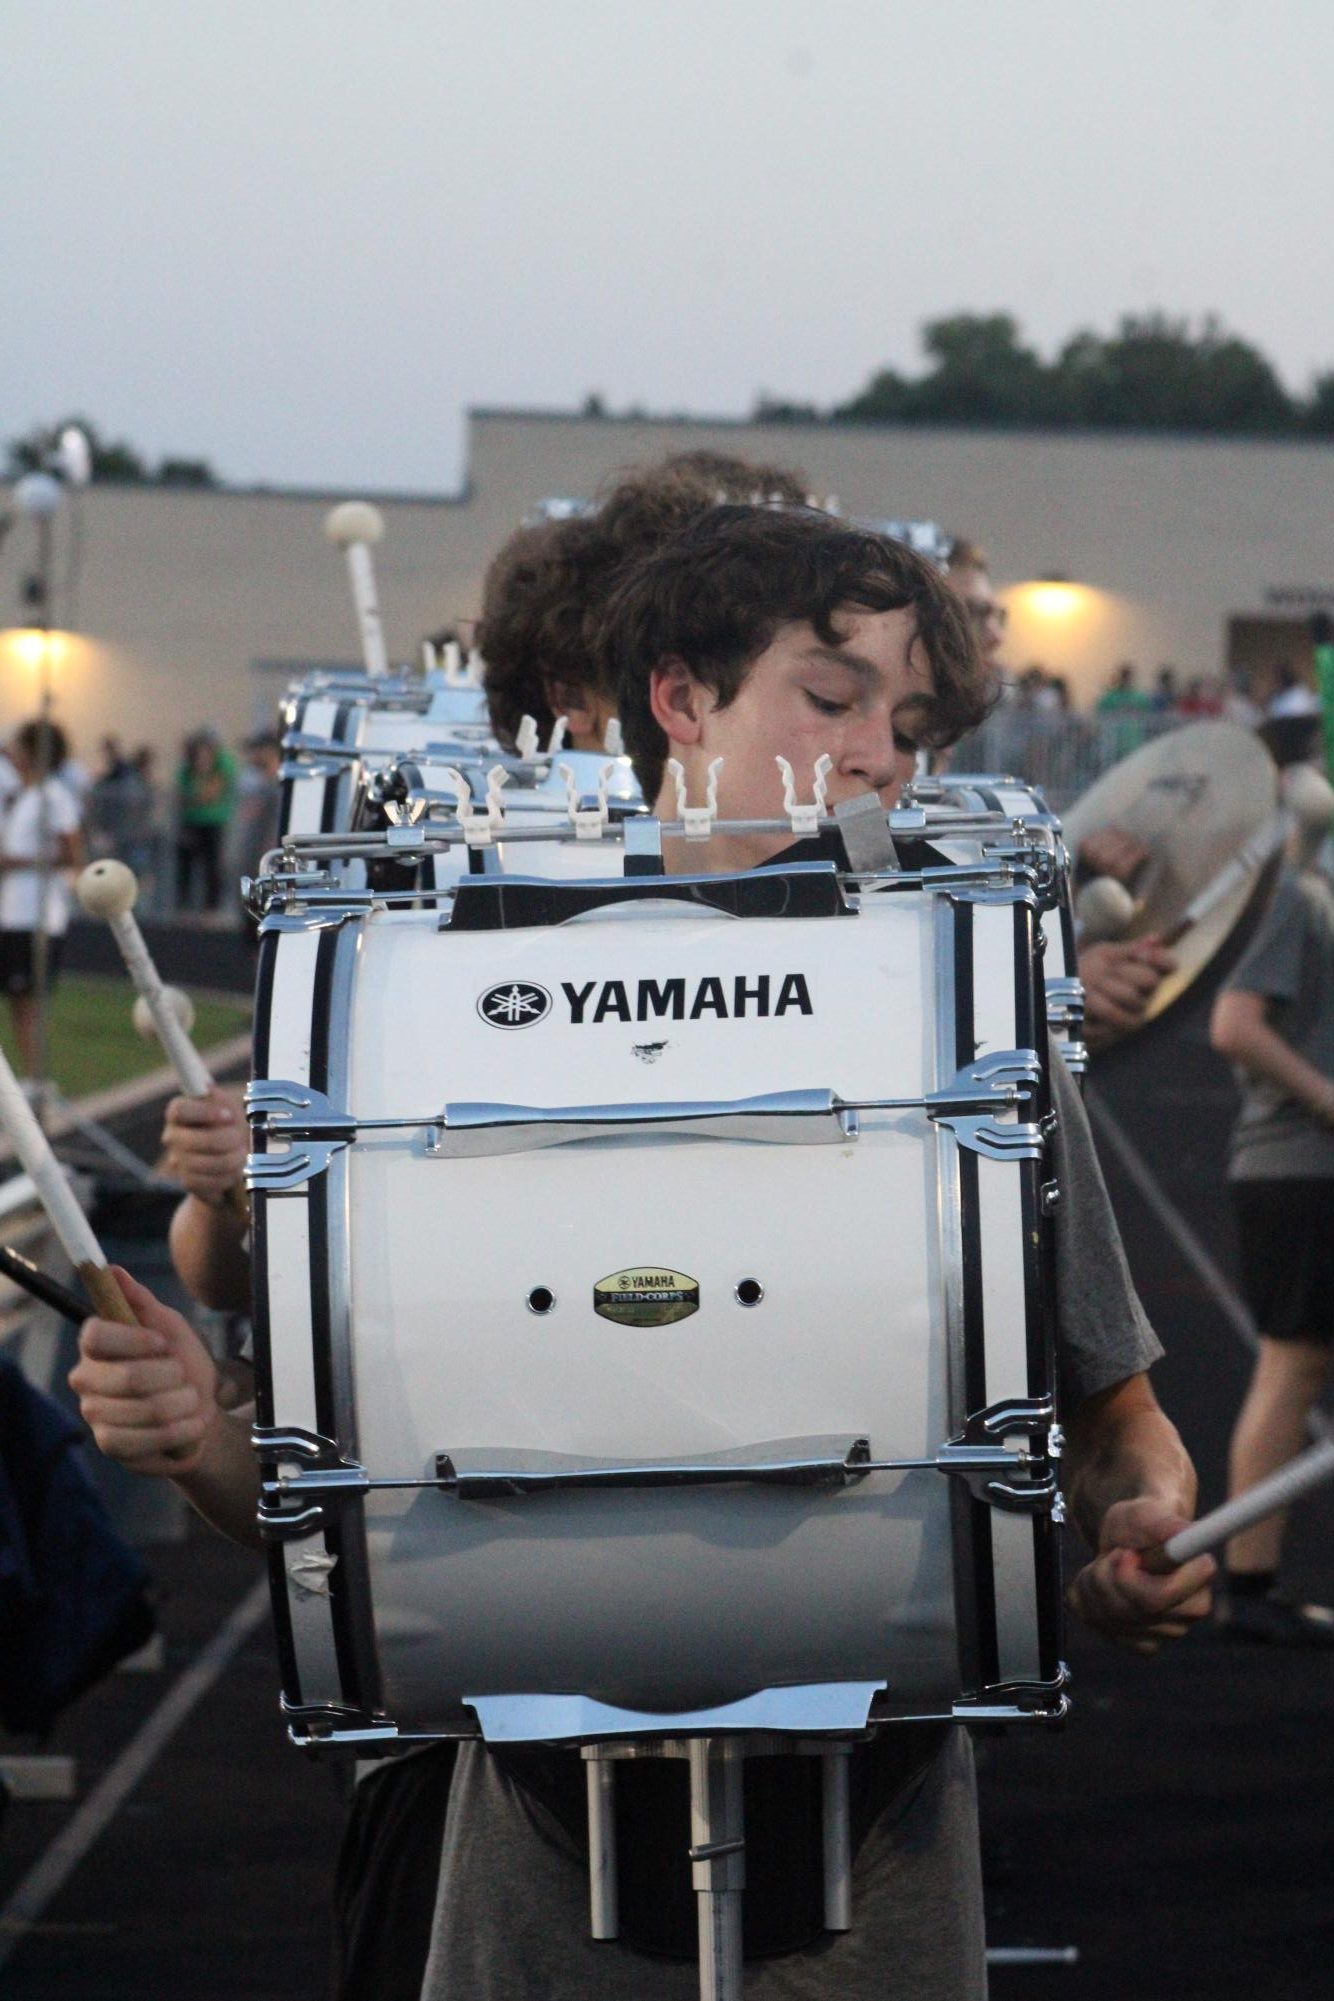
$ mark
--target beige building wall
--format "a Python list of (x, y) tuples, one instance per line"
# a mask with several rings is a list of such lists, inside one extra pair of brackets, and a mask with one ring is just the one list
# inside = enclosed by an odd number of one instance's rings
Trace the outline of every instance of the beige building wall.
[[(1169, 660), (1184, 674), (1221, 672), (1230, 617), (1273, 618), (1272, 591), (1334, 592), (1334, 446), (875, 428), (613, 420), (482, 411), (470, 418), (466, 493), (456, 498), (379, 498), (388, 529), (375, 557), (391, 654), (407, 659), (424, 631), (475, 616), (486, 561), (531, 506), (546, 495), (587, 496), (619, 469), (703, 446), (796, 465), (853, 516), (931, 517), (986, 544), (1012, 609), (1009, 662), (1019, 669), (1035, 660), (1070, 677), (1078, 699), (1091, 700), (1120, 658), (1134, 659), (1145, 673)], [(85, 494), (77, 634), (53, 643), (57, 711), (89, 757), (103, 731), (154, 744), (169, 759), (185, 730), (206, 722), (233, 739), (251, 728), (288, 673), (306, 662), (356, 661), (359, 650), (342, 560), (321, 532), (333, 496), (101, 487)], [(0, 633), (0, 729), (33, 712), (40, 679), (31, 635)], [(28, 524), (19, 524), (3, 554), (0, 617), (18, 619), (18, 577), (31, 561)], [(1075, 591), (1043, 592), (1033, 582), (1055, 572), (1074, 581)]]

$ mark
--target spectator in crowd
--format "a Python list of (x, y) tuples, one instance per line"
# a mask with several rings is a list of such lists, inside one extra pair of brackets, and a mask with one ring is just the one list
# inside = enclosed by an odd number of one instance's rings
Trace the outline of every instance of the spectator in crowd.
[(1177, 714), (1188, 720), (1206, 720), (1220, 718), (1224, 712), (1224, 698), (1217, 683), (1203, 676), (1194, 676), (1188, 682), (1177, 706)]
[(65, 872), (79, 867), (82, 856), (79, 809), (71, 792), (57, 775), (68, 760), (68, 742), (60, 727), (43, 719), (25, 723), (14, 735), (7, 752), (18, 783), (5, 802), (0, 823), (0, 985), (8, 999), (22, 1076), (32, 1080), (40, 1075), (36, 990), (43, 979), (48, 990), (57, 975), (70, 914), (70, 894)]
[(1280, 660), (1274, 668), (1274, 690), (1265, 707), (1265, 719), (1274, 720), (1318, 715), (1320, 707), (1319, 699), (1309, 681), (1297, 672), (1289, 660)]
[(1147, 711), (1152, 705), (1152, 698), (1137, 686), (1137, 670), (1131, 661), (1123, 661), (1117, 666), (1110, 684), (1098, 699), (1096, 706), (1098, 712), (1105, 714), (1126, 710)]
[[(1209, 1030), (1213, 1046), (1239, 1068), (1243, 1102), (1232, 1140), (1229, 1176), (1239, 1232), (1243, 1278), (1261, 1338), (1252, 1378), (1234, 1430), (1229, 1457), (1229, 1491), (1244, 1492), (1296, 1455), (1306, 1441), (1306, 1422), (1329, 1379), (1334, 1328), (1334, 892), (1314, 868), (1315, 832), (1295, 851), (1260, 930), (1215, 1003)], [(1227, 1555), (1227, 1588), (1217, 1612), (1226, 1635), (1266, 1645), (1334, 1648), (1334, 1608), (1290, 1603), (1277, 1592), (1285, 1521), (1273, 1516), (1230, 1540)]]
[(263, 731), (248, 737), (243, 744), (243, 762), (238, 781), (234, 856), (237, 875), (256, 876), (263, 856), (277, 844), (281, 790), (280, 772), (282, 760), (280, 739), (274, 731)]
[(1176, 668), (1167, 662), (1157, 669), (1153, 691), (1149, 699), (1152, 709), (1161, 714), (1172, 714), (1179, 706), (1179, 696)]
[(994, 677), (1000, 672), (1000, 656), (1004, 641), (1008, 615), (991, 581), (989, 556), (979, 543), (962, 536), (953, 539), (947, 566), (947, 578), (965, 604), (986, 667)]
[(235, 807), (237, 771), (234, 757), (220, 745), (214, 731), (204, 729), (185, 741), (178, 778), (177, 901), (182, 910), (192, 908), (197, 876), (201, 883), (204, 912), (215, 913), (222, 899), (222, 855), (224, 838)]
[(94, 857), (114, 856), (134, 866), (126, 851), (135, 841), (143, 815), (143, 784), (133, 760), (125, 754), (119, 738), (107, 735), (101, 742), (103, 765), (90, 787), (86, 808), (86, 832), (90, 854)]

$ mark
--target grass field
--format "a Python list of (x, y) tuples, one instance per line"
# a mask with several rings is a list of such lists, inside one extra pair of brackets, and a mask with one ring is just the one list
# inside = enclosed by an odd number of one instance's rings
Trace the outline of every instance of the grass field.
[[(162, 1067), (166, 1060), (157, 1041), (147, 1042), (136, 1033), (131, 1018), (134, 995), (128, 980), (71, 975), (58, 981), (51, 1005), (48, 1046), (51, 1076), (62, 1093), (72, 1099)], [(196, 999), (196, 1021), (191, 1035), (201, 1051), (250, 1029), (250, 1010), (245, 1004)], [(16, 1054), (6, 1006), (0, 1001), (0, 1041), (12, 1063)]]

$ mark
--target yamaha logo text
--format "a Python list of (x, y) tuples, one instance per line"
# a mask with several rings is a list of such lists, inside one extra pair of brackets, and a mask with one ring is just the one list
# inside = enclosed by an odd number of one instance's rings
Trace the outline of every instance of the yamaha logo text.
[[(661, 1021), (737, 1020), (812, 1015), (814, 1010), (806, 975), (798, 973), (683, 978), (560, 982), (570, 1026)], [(491, 986), (479, 999), (478, 1010), (484, 1020), (500, 1028), (527, 1027), (546, 1018), (554, 1003), (543, 987), (520, 981)]]

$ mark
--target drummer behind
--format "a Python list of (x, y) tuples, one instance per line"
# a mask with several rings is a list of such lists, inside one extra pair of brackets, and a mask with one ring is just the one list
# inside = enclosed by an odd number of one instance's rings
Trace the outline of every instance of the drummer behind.
[[(1078, 973), (1084, 988), (1084, 1034), (1093, 1050), (1142, 1025), (1153, 994), (1164, 977), (1175, 969), (1175, 960), (1158, 938), (1148, 936), (1131, 940), (1106, 940), (1085, 945), (1078, 953)], [(963, 602), (986, 668), (999, 677), (1008, 614), (993, 585), (988, 554), (977, 542), (962, 536), (953, 539), (946, 571), (948, 581)], [(1129, 886), (1149, 859), (1149, 850), (1129, 834), (1113, 826), (1085, 839), (1075, 860), (1080, 877), (1107, 875)]]
[[(892, 805), (921, 744), (948, 742), (986, 707), (987, 682), (957, 602), (934, 570), (900, 546), (811, 514), (725, 506), (711, 511), (627, 580), (607, 615), (607, 658), (620, 669), (625, 735), (647, 796), (674, 818), (674, 795), (663, 785), (666, 756), (681, 759), (693, 796), (702, 798), (708, 762), (724, 756), (718, 799), (723, 815), (771, 817), (782, 797), (773, 758), (782, 753), (801, 771), (829, 752), (831, 804), (871, 790)], [(1194, 1469), (1143, 1373), (1161, 1352), (1133, 1292), (1076, 1094), (1057, 1063), (1058, 1274), (1062, 1298), (1058, 1351), (1068, 1431), (1065, 1490), (1074, 1516), (1097, 1552), (1072, 1581), (1071, 1605), (1094, 1628), (1147, 1652), (1206, 1613), (1210, 1558), (1163, 1572), (1149, 1553), (1193, 1513)], [(461, 1747), (447, 1807), (424, 2001), (547, 2001), (552, 1994), (672, 2001), (696, 1993), (695, 1970), (588, 1940), (586, 1868), (579, 1848), (585, 1786), (576, 1754), (540, 1753), (520, 1764), (471, 1743)], [(975, 1795), (968, 1738), (954, 1727), (901, 1725), (858, 1754), (854, 1931), (750, 1969), (750, 2001), (881, 2001), (887, 1987), (916, 2001), (981, 2001), (985, 1968)], [(201, 1371), (202, 1349), (185, 1322), (133, 1287), (140, 1329), (87, 1322), (74, 1383), (99, 1444), (147, 1472), (171, 1475), (220, 1526), (241, 1535), (256, 1476), (235, 1459), (236, 1424), (219, 1411)], [(791, 844), (786, 835), (723, 835), (669, 855), (670, 868), (763, 867)], [(747, 1855), (782, 1840), (786, 1806), (780, 1794), (751, 1832)]]
[[(1334, 894), (1327, 879), (1295, 855), (1260, 929), (1214, 1005), (1210, 1041), (1238, 1068), (1243, 1102), (1232, 1137), (1229, 1173), (1245, 1289), (1260, 1332), (1259, 1351), (1229, 1449), (1229, 1492), (1242, 1493), (1294, 1457), (1307, 1442), (1306, 1423), (1329, 1379), (1334, 1328)], [(1291, 1603), (1277, 1594), (1285, 1517), (1278, 1514), (1233, 1538), (1227, 1549), (1227, 1589), (1217, 1611), (1226, 1636), (1278, 1646), (1334, 1648), (1334, 1609)]]

